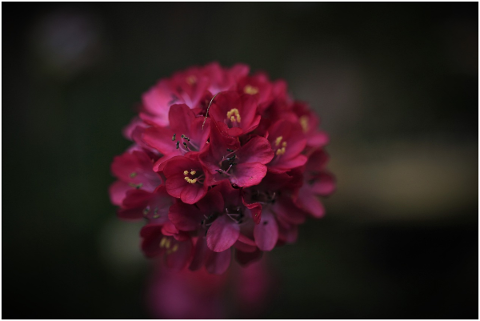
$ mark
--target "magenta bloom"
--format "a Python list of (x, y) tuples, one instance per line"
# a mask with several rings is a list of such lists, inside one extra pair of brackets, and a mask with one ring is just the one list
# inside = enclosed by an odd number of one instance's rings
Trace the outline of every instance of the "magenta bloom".
[(164, 185), (159, 185), (154, 192), (149, 192), (144, 190), (138, 189), (129, 190), (126, 194), (126, 196), (123, 200), (122, 205), (118, 211), (118, 217), (127, 220), (137, 220), (145, 218), (151, 221), (164, 223), (168, 222), (168, 211), (174, 200), (166, 191)]
[(145, 143), (159, 152), (164, 155), (154, 164), (154, 170), (162, 170), (166, 161), (175, 156), (198, 153), (205, 145), (208, 139), (210, 122), (203, 117), (197, 117), (194, 112), (185, 105), (175, 105), (170, 108), (169, 116), (170, 127), (161, 127), (155, 125), (144, 130), (142, 138)]
[(215, 123), (211, 126), (210, 137), (210, 143), (206, 148), (199, 156), (200, 161), (211, 175), (208, 182), (209, 185), (213, 185), (225, 180), (229, 180), (234, 186), (245, 187), (255, 185), (261, 182), (266, 173), (267, 169), (265, 165), (272, 159), (274, 154), (268, 142), (265, 138), (258, 136), (254, 137), (243, 145), (241, 145), (238, 139), (221, 132)]
[(275, 153), (273, 160), (268, 165), (269, 169), (276, 172), (285, 172), (291, 169), (304, 165), (308, 158), (302, 154), (305, 148), (307, 140), (299, 124), (284, 120), (279, 120), (268, 129), (269, 137), (268, 139)]
[(298, 236), (298, 226), (306, 221), (307, 217), (321, 218), (325, 212), (321, 199), (335, 191), (334, 176), (326, 170), (327, 155), (324, 149), (329, 139), (327, 134), (318, 129), (319, 119), (306, 103), (296, 101), (289, 96), (286, 82), (282, 80), (270, 81), (266, 73), (259, 73), (249, 76), (249, 67), (241, 64), (228, 68), (212, 63), (202, 67), (195, 66), (161, 80), (143, 95), (139, 112), (124, 130), (124, 135), (134, 143), (125, 153), (114, 158), (111, 171), (117, 179), (110, 187), (110, 197), (113, 204), (119, 206), (118, 217), (127, 220), (147, 220), (141, 232), (142, 249), (148, 257), (163, 257), (166, 265), (175, 269), (205, 270), (209, 273), (220, 274), (227, 271), (233, 258), (244, 267), (261, 259), (263, 253), (283, 244), (295, 242)]
[(261, 116), (256, 113), (257, 109), (257, 100), (250, 95), (245, 94), (241, 95), (235, 92), (225, 92), (217, 95), (209, 111), (210, 117), (216, 121), (221, 131), (226, 133), (231, 136), (239, 136), (253, 131), (259, 124)]
[(325, 214), (325, 210), (322, 204), (319, 200), (318, 196), (327, 196), (334, 192), (335, 188), (335, 181), (333, 175), (326, 170), (325, 167), (328, 160), (328, 155), (323, 150), (319, 149), (312, 152), (309, 158), (304, 174), (304, 182), (303, 184), (296, 194), (295, 203), (314, 217), (321, 217)]
[(166, 263), (169, 268), (173, 268), (179, 270), (183, 269), (190, 260), (192, 253), (192, 240), (187, 236), (168, 233), (168, 224), (165, 225), (156, 223), (152, 223), (144, 226), (139, 234), (142, 238), (142, 248), (146, 256), (149, 257), (164, 256)]
[(328, 135), (324, 132), (319, 130), (318, 127), (320, 120), (305, 103), (300, 102), (296, 102), (293, 106), (292, 110), (297, 116), (302, 129), (306, 136), (307, 140), (307, 145), (311, 147), (317, 147), (317, 148), (325, 146), (328, 143), (329, 139)]
[(111, 167), (112, 173), (119, 179), (110, 186), (110, 194), (112, 203), (116, 205), (121, 205), (126, 195), (126, 192), (132, 189), (141, 189), (147, 191), (152, 191), (162, 183), (161, 179), (159, 175), (153, 171), (152, 165), (154, 160), (147, 153), (142, 150), (135, 150), (125, 153), (120, 156), (115, 157)]
[(241, 191), (232, 187), (228, 182), (224, 181), (210, 190), (205, 197), (194, 205), (186, 204), (184, 202), (178, 201), (170, 207), (169, 217), (171, 222), (181, 231), (189, 232), (198, 230), (202, 231), (197, 241), (196, 248), (196, 256), (193, 263), (196, 269), (205, 264), (210, 271), (222, 271), (229, 266), (230, 254), (229, 249), (233, 247), (237, 251), (249, 253), (256, 252), (257, 248), (253, 239), (254, 217), (259, 215), (261, 209), (259, 205), (246, 206), (243, 201)]
[(267, 75), (263, 73), (258, 73), (250, 77), (245, 77), (239, 81), (237, 88), (238, 92), (243, 93), (250, 95), (256, 99), (259, 105), (265, 105), (272, 100), (272, 93), (273, 85), (269, 80)]
[(176, 156), (167, 161), (163, 172), (166, 178), (166, 189), (169, 194), (174, 197), (179, 198), (184, 202), (188, 204), (194, 204), (204, 197), (207, 192), (208, 187), (205, 183), (205, 176), (206, 174), (202, 166), (199, 162), (184, 156)]

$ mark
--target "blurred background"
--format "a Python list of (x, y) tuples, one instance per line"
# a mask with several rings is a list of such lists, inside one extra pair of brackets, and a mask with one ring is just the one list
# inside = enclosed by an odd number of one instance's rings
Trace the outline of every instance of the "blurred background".
[[(187, 67), (216, 61), (228, 67), (240, 61), (250, 65), (252, 71), (265, 70), (273, 79), (284, 78), (294, 98), (308, 101), (322, 118), (322, 128), (331, 135), (329, 168), (337, 176), (338, 191), (325, 201), (328, 215), (319, 221), (311, 219), (300, 228), (298, 243), (268, 252), (269, 275), (277, 284), (255, 318), (478, 318), (478, 3), (152, 3), (3, 3), (2, 7), (3, 125), (2, 318), (146, 318), (154, 316), (145, 299), (153, 266), (140, 254), (138, 233), (141, 225), (118, 221), (106, 189), (114, 181), (109, 166), (114, 156), (122, 153), (130, 144), (120, 132), (135, 114), (134, 108), (140, 98), (157, 80)], [(226, 317), (246, 317), (248, 308), (230, 308)]]

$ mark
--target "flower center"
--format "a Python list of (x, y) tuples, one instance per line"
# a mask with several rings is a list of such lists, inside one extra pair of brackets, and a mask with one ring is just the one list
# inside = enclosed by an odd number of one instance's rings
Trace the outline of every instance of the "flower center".
[(150, 206), (148, 206), (144, 208), (143, 213), (144, 217), (147, 218), (151, 218), (155, 219), (160, 217), (160, 214), (158, 212), (158, 207), (155, 207), (154, 211), (153, 209), (153, 215), (149, 215), (151, 211), (151, 210)]
[(250, 85), (246, 85), (244, 88), (244, 91), (246, 94), (253, 95), (257, 94), (259, 92), (258, 88), (254, 87)]
[(277, 196), (277, 192), (271, 191), (267, 191), (253, 190), (250, 195), (251, 201), (254, 202), (258, 202), (264, 204), (273, 204), (275, 201)]
[(236, 161), (237, 157), (234, 150), (230, 149), (227, 149), (228, 154), (222, 156), (222, 160), (218, 163), (220, 168), (216, 170), (219, 173), (228, 176), (230, 175), (229, 171), (231, 170), (233, 166), (237, 165)]
[(180, 139), (175, 142), (176, 138), (176, 133), (172, 136), (172, 140), (176, 145), (176, 149), (178, 149), (184, 154), (191, 151), (196, 151), (198, 150), (198, 146), (192, 142), (190, 138), (183, 134), (181, 135), (181, 139)]
[(282, 143), (283, 137), (284, 136), (280, 136), (276, 138), (275, 142), (275, 146), (278, 147), (276, 151), (276, 155), (279, 156), (284, 155), (286, 151), (287, 142), (283, 141)]
[(194, 170), (190, 170), (190, 172), (187, 170), (186, 169), (183, 173), (185, 177), (184, 180), (191, 184), (195, 184), (197, 181), (198, 177), (190, 178), (189, 175), (193, 177), (196, 173), (196, 171)]
[(225, 214), (236, 223), (239, 224), (243, 222), (244, 215), (243, 210), (240, 206), (233, 206), (229, 207), (226, 207), (225, 210)]
[(163, 237), (159, 245), (160, 248), (164, 248), (167, 250), (166, 253), (167, 255), (176, 252), (178, 249), (178, 244), (174, 244), (172, 248), (171, 245), (171, 243), (169, 238), (165, 237)]
[(304, 132), (307, 132), (309, 128), (308, 123), (309, 119), (308, 116), (305, 115), (299, 118), (301, 119), (299, 120), (301, 125)]
[(210, 215), (204, 215), (204, 219), (201, 220), (201, 224), (206, 230), (205, 235), (211, 225), (219, 215), (218, 213), (213, 213)]
[(227, 112), (227, 119), (228, 119), (233, 123), (237, 122), (240, 123), (241, 121), (241, 117), (239, 113), (238, 109), (234, 108)]

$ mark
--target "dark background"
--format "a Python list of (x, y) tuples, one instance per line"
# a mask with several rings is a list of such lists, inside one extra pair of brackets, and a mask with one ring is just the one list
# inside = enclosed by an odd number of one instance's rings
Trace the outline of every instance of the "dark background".
[[(260, 317), (287, 318), (478, 318), (478, 3), (207, 3), (119, 3), (2, 3), (2, 106), (3, 145), (2, 180), (2, 318), (149, 318), (142, 295), (150, 267), (138, 249), (139, 225), (118, 221), (106, 190), (113, 180), (109, 167), (113, 157), (130, 146), (120, 132), (135, 113), (134, 107), (142, 94), (159, 79), (192, 65), (217, 61), (228, 67), (239, 61), (269, 73), (272, 79), (285, 78), (294, 98), (308, 101), (322, 117), (322, 127), (331, 134), (329, 167), (337, 176), (339, 190), (326, 201), (327, 215), (323, 220), (310, 220), (301, 227), (297, 244), (277, 248), (267, 256), (280, 285)], [(242, 316), (241, 310), (230, 316)]]

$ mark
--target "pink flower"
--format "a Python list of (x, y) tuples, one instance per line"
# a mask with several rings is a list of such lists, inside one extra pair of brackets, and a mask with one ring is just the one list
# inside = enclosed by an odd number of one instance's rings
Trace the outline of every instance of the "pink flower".
[(265, 175), (267, 170), (266, 164), (273, 158), (273, 152), (265, 138), (258, 136), (254, 137), (243, 145), (241, 145), (237, 138), (233, 137), (221, 132), (215, 122), (211, 127), (210, 136), (210, 142), (204, 151), (200, 153), (199, 159), (202, 164), (211, 174), (208, 181), (208, 185), (214, 185), (224, 180), (228, 180), (236, 186), (245, 187), (255, 185), (259, 183)]
[(210, 117), (216, 121), (221, 131), (226, 133), (231, 136), (239, 136), (250, 132), (256, 128), (260, 122), (261, 116), (256, 114), (257, 101), (250, 95), (245, 94), (241, 95), (235, 92), (225, 92), (215, 96), (214, 100), (209, 111)]
[(326, 171), (325, 167), (328, 160), (328, 156), (322, 149), (318, 149), (312, 152), (306, 165), (304, 176), (304, 182), (303, 184), (296, 194), (295, 203), (300, 207), (315, 217), (321, 217), (326, 213), (323, 205), (317, 196), (326, 196), (332, 194), (335, 189), (335, 181), (333, 175)]
[(161, 185), (156, 188), (154, 192), (149, 192), (144, 190), (138, 189), (129, 190), (126, 194), (126, 196), (123, 200), (122, 205), (118, 211), (118, 217), (127, 220), (139, 220), (143, 218), (160, 223), (164, 223), (168, 222), (168, 211), (173, 202), (173, 198), (167, 193), (164, 185)]
[(238, 64), (230, 68), (221, 67), (217, 62), (201, 67), (195, 66), (161, 80), (143, 95), (139, 113), (124, 130), (124, 135), (134, 143), (125, 153), (113, 159), (112, 172), (119, 179), (110, 186), (110, 197), (113, 204), (119, 206), (118, 217), (127, 220), (146, 220), (147, 224), (142, 231), (142, 249), (148, 257), (159, 256), (164, 257), (168, 266), (193, 270), (204, 269), (210, 273), (219, 274), (226, 272), (233, 258), (243, 266), (260, 259), (263, 253), (285, 243), (294, 243), (298, 236), (298, 225), (305, 223), (307, 216), (322, 217), (325, 211), (319, 198), (331, 194), (335, 188), (334, 177), (325, 168), (328, 157), (323, 149), (328, 140), (327, 134), (317, 129), (319, 120), (307, 104), (293, 100), (287, 93), (287, 84), (284, 80), (270, 81), (265, 72), (248, 76), (249, 66)]
[(169, 108), (174, 104), (185, 104), (190, 108), (196, 107), (206, 93), (209, 84), (208, 79), (200, 75), (194, 70), (189, 70), (175, 74), (171, 79), (163, 79), (142, 96), (143, 109), (140, 113), (140, 117), (144, 120), (152, 122), (160, 126), (167, 126), (168, 122)]
[(285, 172), (293, 168), (303, 166), (307, 161), (307, 157), (301, 154), (305, 148), (307, 140), (299, 124), (284, 120), (279, 120), (272, 125), (268, 130), (269, 135), (268, 139), (275, 154), (273, 160), (267, 165), (270, 170), (277, 172)]
[(223, 68), (217, 63), (213, 63), (206, 65), (203, 69), (203, 75), (210, 79), (210, 84), (208, 90), (214, 95), (220, 92), (225, 91), (234, 90), (235, 87), (239, 79), (241, 79), (248, 75), (249, 71), (249, 67), (247, 65), (239, 64), (234, 65), (231, 69)]
[(166, 178), (166, 189), (169, 194), (174, 197), (179, 198), (185, 203), (190, 204), (194, 204), (204, 197), (207, 192), (208, 187), (205, 183), (205, 176), (206, 174), (202, 166), (198, 161), (182, 156), (176, 156), (167, 161), (163, 171)]
[(273, 86), (270, 82), (267, 75), (260, 72), (250, 77), (245, 77), (238, 82), (237, 88), (238, 92), (250, 95), (256, 99), (259, 105), (265, 105), (272, 101), (272, 92)]
[(142, 238), (142, 249), (147, 257), (165, 256), (166, 265), (170, 268), (173, 268), (179, 270), (183, 269), (187, 264), (191, 258), (192, 254), (192, 241), (188, 236), (177, 233), (171, 231), (172, 227), (167, 224), (151, 223), (144, 226), (139, 234)]
[(253, 205), (261, 206), (261, 221), (254, 227), (254, 237), (256, 244), (261, 251), (270, 251), (280, 242), (292, 243), (296, 240), (297, 225), (302, 224), (305, 220), (306, 214), (293, 203), (291, 195), (297, 191), (299, 187), (298, 178), (291, 176), (286, 173), (269, 172), (262, 183), (244, 190), (244, 198)]
[[(246, 206), (243, 201), (240, 190), (232, 188), (228, 182), (223, 182), (210, 190), (205, 197), (195, 204), (195, 206), (178, 201), (170, 207), (169, 220), (181, 231), (189, 232), (199, 230), (199, 236), (195, 248), (195, 258), (190, 269), (197, 269), (206, 264), (208, 270), (217, 273), (222, 273), (230, 263), (230, 248), (234, 247), (238, 251), (249, 253), (256, 252), (257, 248), (253, 239), (254, 217), (259, 215), (260, 206), (256, 205)], [(257, 252), (252, 259), (258, 258)], [(245, 261), (249, 260), (245, 256)]]
[(119, 156), (115, 157), (111, 167), (112, 173), (119, 179), (110, 186), (110, 197), (113, 204), (117, 205), (121, 205), (126, 195), (126, 192), (132, 189), (141, 189), (147, 191), (152, 191), (162, 183), (160, 176), (152, 170), (153, 160), (147, 153), (140, 149), (127, 152)]
[(197, 153), (202, 150), (206, 143), (208, 138), (210, 125), (210, 120), (207, 120), (203, 117), (197, 117), (194, 112), (185, 105), (173, 105), (170, 109), (169, 115), (170, 127), (153, 126), (145, 129), (142, 138), (147, 144), (164, 155), (157, 162), (153, 168), (158, 171), (162, 170), (166, 161), (175, 156)]
[(318, 117), (315, 114), (308, 106), (308, 105), (302, 102), (295, 102), (292, 109), (298, 117), (298, 120), (307, 139), (307, 145), (311, 147), (315, 147), (317, 148), (325, 146), (329, 141), (329, 137), (325, 132), (318, 130), (318, 126), (320, 122)]

